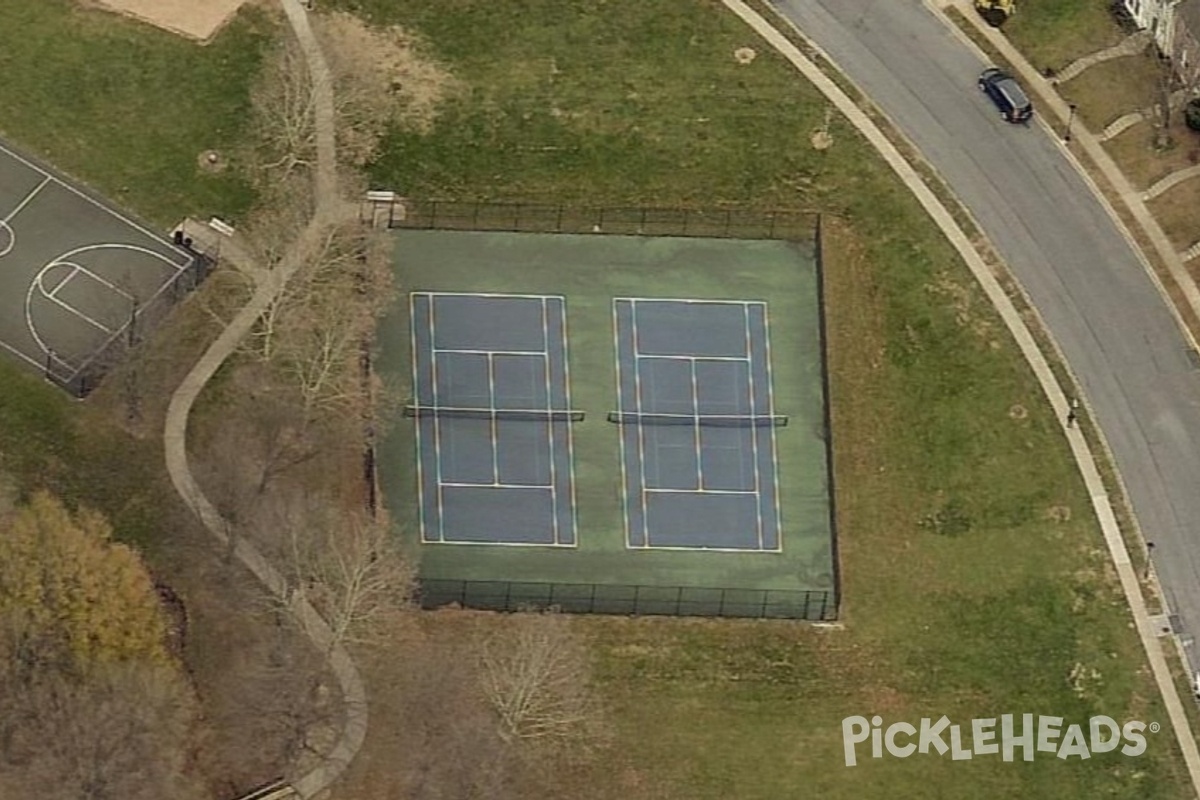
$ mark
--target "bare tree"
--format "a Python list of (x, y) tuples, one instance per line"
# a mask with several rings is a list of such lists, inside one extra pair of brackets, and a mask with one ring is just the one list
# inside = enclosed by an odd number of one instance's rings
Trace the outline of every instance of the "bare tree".
[(311, 167), (316, 155), (316, 139), (314, 119), (315, 99), (311, 77), (302, 49), (294, 37), (287, 36), (267, 55), (262, 72), (251, 93), (252, 118), (255, 138), (258, 143), (259, 166), (266, 173), (275, 173), (280, 180), (290, 178), (298, 169)]
[(516, 614), (481, 638), (478, 647), (484, 693), (499, 719), (501, 733), (507, 740), (533, 740), (555, 743), (568, 742), (585, 749), (599, 744), (605, 735), (603, 713), (593, 689), (587, 648), (565, 616), (552, 612)]
[[(418, 54), (413, 40), (397, 28), (372, 28), (350, 13), (334, 13), (313, 17), (313, 25), (330, 70), (334, 91), (334, 105), (339, 163), (361, 168), (375, 152), (378, 142), (392, 124), (409, 124), (421, 128), (428, 126), (438, 102), (454, 84), (447, 73), (427, 58)], [(289, 36), (267, 55), (265, 66), (251, 93), (252, 120), (258, 146), (254, 161), (267, 181), (281, 180), (310, 169), (315, 160), (314, 89), (299, 43)]]
[(521, 763), (517, 753), (500, 736), (495, 719), (480, 692), (476, 663), (470, 653), (443, 641), (411, 642), (404, 652), (404, 668), (396, 671), (392, 665), (377, 665), (395, 675), (395, 679), (376, 691), (372, 707), (404, 721), (393, 739), (388, 740), (396, 768), (396, 796), (413, 800), (513, 800), (524, 795), (518, 791)]
[(1170, 129), (1174, 103), (1174, 94), (1178, 84), (1178, 78), (1172, 58), (1155, 50), (1154, 55), (1156, 60), (1155, 83), (1155, 101), (1153, 107), (1153, 126), (1154, 132), (1153, 147), (1158, 150), (1168, 149), (1173, 143)]
[(150, 800), (163, 797), (194, 798), (201, 796), (196, 779), (188, 774), (190, 736), (198, 718), (193, 698), (183, 681), (164, 666), (147, 664), (109, 665), (78, 681), (53, 673), (27, 685), (17, 704), (23, 723), (8, 744), (6, 769), (0, 770), (0, 794), (10, 797), (36, 797), (58, 800)]
[(258, 521), (260, 540), (272, 540), (288, 586), (288, 596), (280, 599), (282, 609), (294, 614), (296, 597), (303, 597), (317, 609), (332, 631), (332, 645), (349, 641), (370, 642), (376, 632), (376, 624), (390, 613), (405, 609), (414, 593), (415, 577), (411, 564), (400, 550), (398, 533), (385, 521), (372, 520), (365, 512), (345, 512), (330, 498), (319, 494), (278, 489), (270, 497), (269, 510)]

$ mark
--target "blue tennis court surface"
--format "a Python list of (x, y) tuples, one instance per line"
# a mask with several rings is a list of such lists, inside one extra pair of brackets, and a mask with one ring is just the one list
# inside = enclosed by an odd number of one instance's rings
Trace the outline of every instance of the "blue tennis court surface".
[(621, 456), (628, 547), (777, 551), (781, 549), (776, 430), (787, 418), (775, 415), (765, 302), (666, 300), (617, 298), (613, 306), (617, 349), (618, 409), (609, 419), (621, 425)]
[(571, 410), (567, 361), (564, 299), (552, 296), (415, 293), (411, 295), (414, 403), (405, 412), (416, 419), (419, 480), (419, 516), (423, 542), (574, 546), (576, 532), (571, 423), (583, 417)]

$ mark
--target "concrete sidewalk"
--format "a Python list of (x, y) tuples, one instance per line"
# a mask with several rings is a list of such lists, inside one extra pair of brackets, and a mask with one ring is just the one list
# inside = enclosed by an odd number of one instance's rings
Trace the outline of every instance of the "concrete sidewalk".
[[(1087, 487), (1103, 536), (1164, 703), (1196, 793), (1200, 796), (1200, 756), (1181, 701), (1144, 600), (1141, 589), (1094, 458), (1080, 429), (1066, 423), (1071, 404), (1021, 315), (992, 272), (948, 210), (881, 130), (845, 93), (772, 24), (789, 25), (783, 18), (769, 22), (740, 0), (723, 0), (724, 4), (810, 80), (864, 136), (902, 180), (959, 253), (1011, 333), (1045, 393), (1055, 407), (1068, 442)], [(836, 63), (814, 43), (793, 27), (809, 48), (835, 67)], [(1133, 194), (1122, 174), (1117, 173), (1126, 192)], [(1036, 76), (1041, 90), (1049, 89), (1044, 78)], [(1014, 50), (1012, 61), (1028, 66)], [(958, 32), (951, 22), (942, 15), (945, 25)], [(1094, 137), (1084, 133), (1098, 150)], [(1067, 112), (1066, 104), (1059, 100), (1062, 112)], [(969, 0), (960, 1), (969, 8)]]
[[(338, 196), (332, 84), (329, 71), (300, 0), (281, 0), (282, 7), (304, 52), (314, 87), (314, 115), (317, 143), (315, 186), (316, 208), (313, 217), (273, 271), (255, 270), (243, 251), (241, 268), (252, 270), (257, 282), (254, 294), (185, 377), (171, 398), (164, 428), (164, 444), (167, 470), (178, 493), (209, 531), (222, 545), (229, 546), (231, 528), (204, 494), (189, 468), (186, 437), (190, 412), (201, 391), (312, 252), (316, 252), (329, 229), (355, 217), (358, 209)], [(329, 626), (304, 597), (287, 597), (287, 582), (252, 543), (240, 538), (235, 541), (234, 554), (274, 595), (288, 602), (315, 647), (324, 654), (340, 686), (345, 713), (343, 729), (332, 750), (315, 769), (291, 782), (298, 795), (310, 799), (331, 785), (354, 759), (364, 741), (368, 722), (366, 691), (358, 671), (345, 648), (336, 641)]]

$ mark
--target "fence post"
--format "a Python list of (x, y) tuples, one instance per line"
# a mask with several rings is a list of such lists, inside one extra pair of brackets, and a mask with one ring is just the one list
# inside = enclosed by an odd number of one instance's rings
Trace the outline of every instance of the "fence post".
[(522, 206), (519, 203), (515, 205), (514, 216), (514, 223), (513, 228), (514, 232), (518, 232), (521, 230), (520, 221), (520, 215)]
[(595, 599), (597, 588), (597, 584), (593, 583), (591, 585), (591, 597), (589, 603), (589, 613), (594, 613), (595, 609)]
[(596, 224), (596, 227), (602, 230), (604, 222), (604, 208), (600, 207), (598, 214), (598, 220)]
[(638, 233), (642, 235), (645, 231), (647, 212), (646, 208), (642, 207), (640, 210), (640, 221)]
[(677, 594), (675, 614), (677, 616), (681, 615), (682, 605), (682, 597), (683, 587), (677, 587)]
[(725, 616), (725, 604), (727, 595), (727, 591), (725, 589), (721, 589), (720, 600), (718, 606), (718, 616), (723, 617)]
[(768, 238), (775, 239), (775, 231), (776, 213), (772, 210), (769, 217), (769, 233)]
[(556, 233), (563, 233), (562, 228), (563, 206), (560, 204), (558, 204), (557, 208)]
[(504, 608), (505, 611), (512, 611), (511, 604), (512, 582), (508, 581), (505, 585)]
[(429, 228), (432, 229), (436, 227), (436, 223), (438, 208), (438, 202), (434, 200), (431, 204), (431, 214)]

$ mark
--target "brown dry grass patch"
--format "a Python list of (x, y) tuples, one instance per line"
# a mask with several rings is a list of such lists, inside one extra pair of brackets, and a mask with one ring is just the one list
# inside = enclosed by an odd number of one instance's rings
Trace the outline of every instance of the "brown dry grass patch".
[(1197, 211), (1200, 207), (1200, 179), (1192, 179), (1177, 185), (1147, 204), (1153, 214), (1177, 250), (1185, 250), (1200, 239), (1200, 215)]
[(1090, 67), (1078, 76), (1058, 86), (1059, 92), (1066, 101), (1077, 104), (1079, 117), (1092, 131), (1100, 131), (1125, 114), (1143, 109), (1152, 104), (1156, 95), (1159, 67), (1154, 55), (1140, 54), (1115, 59)]
[(1170, 135), (1175, 145), (1161, 150), (1153, 147), (1154, 129), (1151, 120), (1143, 121), (1102, 145), (1135, 187), (1143, 190), (1172, 173), (1200, 163), (1200, 135), (1187, 128), (1183, 121), (1181, 112), (1176, 112), (1170, 128)]

